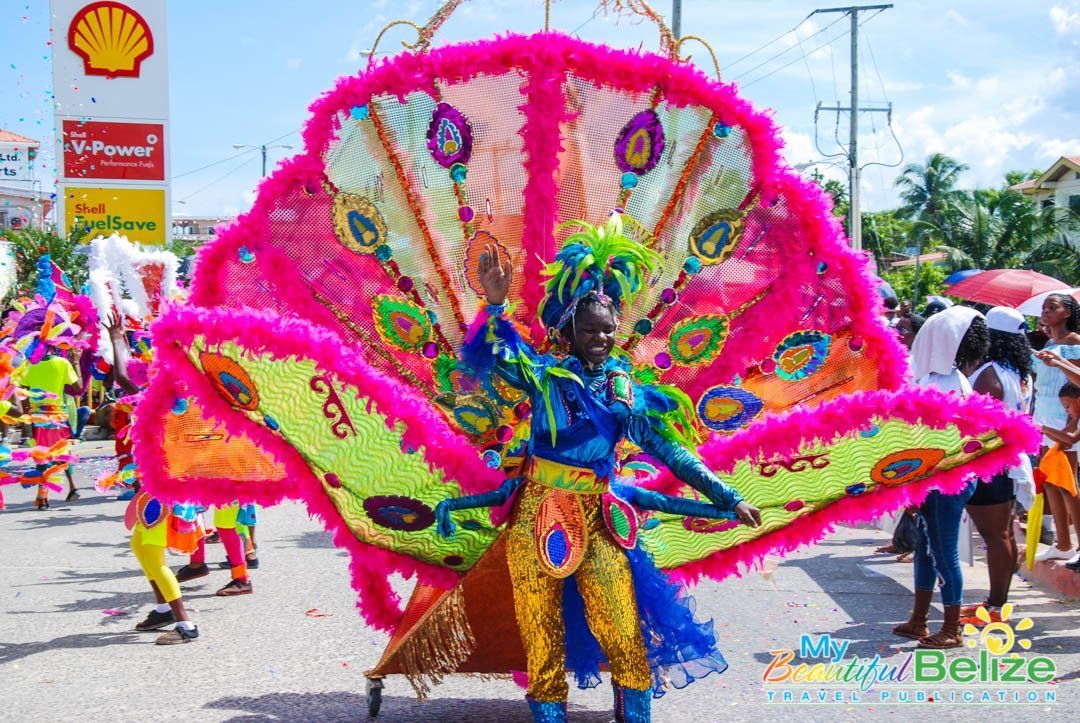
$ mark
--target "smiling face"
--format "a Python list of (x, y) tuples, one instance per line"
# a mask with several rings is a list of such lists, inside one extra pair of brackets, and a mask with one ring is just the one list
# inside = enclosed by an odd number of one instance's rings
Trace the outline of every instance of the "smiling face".
[(593, 303), (580, 305), (572, 323), (566, 327), (572, 353), (588, 367), (601, 367), (610, 354), (615, 342), (615, 334), (617, 326), (614, 312), (611, 307)]

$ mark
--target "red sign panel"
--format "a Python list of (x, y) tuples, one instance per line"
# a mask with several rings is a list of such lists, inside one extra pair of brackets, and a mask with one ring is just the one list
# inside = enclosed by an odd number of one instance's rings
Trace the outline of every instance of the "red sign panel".
[(161, 181), (165, 179), (164, 131), (162, 124), (63, 120), (63, 158), (64, 176), (69, 179), (93, 179)]

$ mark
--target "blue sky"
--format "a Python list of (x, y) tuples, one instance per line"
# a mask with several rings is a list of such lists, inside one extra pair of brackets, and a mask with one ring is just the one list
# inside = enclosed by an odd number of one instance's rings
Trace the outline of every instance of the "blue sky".
[[(923, 160), (929, 152), (943, 151), (972, 167), (963, 180), (969, 186), (998, 186), (1006, 170), (1044, 168), (1063, 154), (1080, 154), (1080, 0), (894, 0), (895, 7), (869, 19), (861, 28), (862, 100), (894, 103), (893, 130), (904, 150), (904, 163)], [(170, 86), (174, 214), (179, 215), (233, 214), (248, 208), (260, 173), (258, 153), (237, 154), (232, 144), (291, 143), (299, 150), (299, 130), (307, 115), (307, 106), (339, 76), (358, 72), (378, 31), (392, 19), (407, 18), (422, 24), (440, 4), (434, 0), (376, 0), (369, 2), (262, 0), (173, 0), (169, 4)], [(849, 80), (847, 20), (831, 14), (802, 21), (813, 8), (837, 4), (796, 0), (684, 0), (682, 32), (703, 36), (715, 49), (725, 79), (739, 82), (743, 95), (760, 108), (772, 108), (785, 136), (792, 165), (822, 158), (813, 144), (815, 103), (848, 104)], [(38, 177), (50, 181), (54, 169), (48, 0), (3, 0), (0, 19), (6, 29), (0, 59), (0, 127), (43, 141)], [(543, 28), (544, 5), (540, 0), (476, 0), (465, 3), (440, 34), (443, 43), (485, 37), (504, 30), (531, 32)], [(591, 40), (620, 46), (656, 48), (656, 33), (650, 26), (593, 15), (595, 2), (563, 0), (552, 5), (552, 26)], [(895, 162), (901, 157), (881, 114), (863, 114), (863, 161)], [(892, 183), (899, 169), (870, 166), (864, 173), (865, 208), (894, 206)], [(834, 119), (822, 116), (821, 147), (835, 153)], [(412, 31), (402, 27), (389, 32), (381, 48), (392, 49)], [(667, 16), (672, 3), (660, 0), (653, 5)], [(296, 150), (272, 150), (271, 161)], [(193, 174), (189, 172), (224, 159), (229, 160)], [(695, 60), (708, 63), (705, 52), (695, 52)], [(824, 165), (828, 174), (843, 177), (837, 169)]]

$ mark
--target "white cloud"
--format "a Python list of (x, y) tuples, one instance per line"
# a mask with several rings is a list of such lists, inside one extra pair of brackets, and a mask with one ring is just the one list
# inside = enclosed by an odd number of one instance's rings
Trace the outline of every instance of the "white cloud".
[(809, 162), (818, 158), (820, 154), (814, 149), (813, 139), (808, 135), (783, 128), (780, 133), (784, 143), (784, 156), (791, 165)]
[(1069, 35), (1080, 30), (1080, 8), (1075, 1), (1065, 4), (1052, 6), (1049, 12), (1050, 19), (1055, 31), (1059, 35)]
[(887, 93), (903, 93), (919, 91), (924, 88), (924, 84), (920, 81), (904, 80), (898, 80), (884, 79), (884, 86)]
[(950, 19), (957, 24), (963, 27), (967, 27), (969, 24), (968, 20), (962, 15), (954, 9), (950, 9), (945, 13), (946, 18)]
[(1080, 138), (1062, 139), (1053, 138), (1043, 140), (1039, 145), (1035, 158), (1051, 163), (1064, 155), (1080, 156)]

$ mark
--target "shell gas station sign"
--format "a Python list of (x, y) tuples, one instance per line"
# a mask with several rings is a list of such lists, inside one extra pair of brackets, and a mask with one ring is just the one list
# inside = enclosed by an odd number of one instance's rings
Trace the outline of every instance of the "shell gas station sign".
[(68, 186), (64, 199), (65, 229), (86, 228), (91, 239), (116, 233), (145, 244), (163, 244), (168, 241), (165, 211), (165, 192), (161, 189), (136, 189), (132, 188)]
[(169, 116), (166, 16), (166, 0), (51, 0), (53, 36), (53, 80), (56, 108), (59, 218), (67, 231), (77, 225), (89, 229), (88, 239), (117, 232), (138, 243), (164, 244), (172, 234), (169, 210)]

